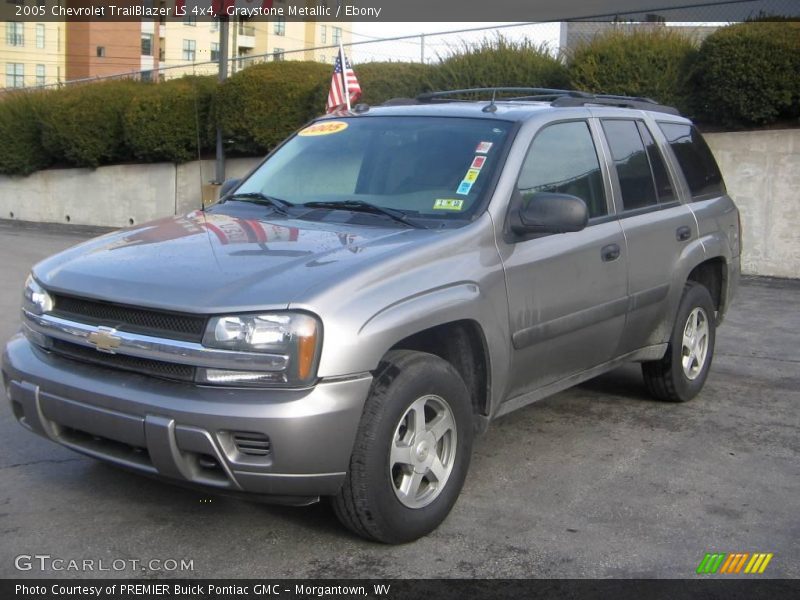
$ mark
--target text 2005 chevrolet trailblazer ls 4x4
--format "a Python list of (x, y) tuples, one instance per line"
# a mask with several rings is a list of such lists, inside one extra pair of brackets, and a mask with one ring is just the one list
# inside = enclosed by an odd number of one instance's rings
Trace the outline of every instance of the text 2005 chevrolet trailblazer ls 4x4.
[(674, 110), (647, 100), (521, 88), (517, 98), (465, 101), (451, 101), (458, 94), (440, 93), (316, 120), (283, 143), (244, 180), (226, 183), (223, 200), (212, 208), (115, 232), (74, 247), (35, 265), (24, 292), (21, 334), (10, 340), (3, 357), (3, 379), (15, 416), (28, 429), (84, 454), (165, 479), (277, 502), (303, 504), (328, 496), (343, 524), (364, 537), (391, 543), (413, 540), (437, 528), (454, 505), (467, 473), (474, 433), (484, 431), (492, 419), (633, 360), (641, 363), (649, 391), (662, 400), (687, 401), (701, 391), (712, 361), (716, 328), (728, 308), (739, 278), (740, 224), (711, 152), (694, 127)]

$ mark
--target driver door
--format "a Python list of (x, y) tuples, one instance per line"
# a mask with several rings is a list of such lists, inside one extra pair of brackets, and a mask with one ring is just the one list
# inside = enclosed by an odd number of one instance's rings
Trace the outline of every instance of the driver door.
[(519, 176), (517, 186), (523, 203), (526, 196), (536, 192), (549, 192), (571, 194), (584, 200), (589, 210), (589, 224), (583, 231), (560, 234), (548, 234), (525, 238), (506, 237), (503, 252), (507, 286), (513, 350), (511, 376), (507, 397), (511, 398), (542, 387), (613, 359), (621, 338), (627, 311), (627, 260), (622, 229), (616, 217), (608, 212), (610, 192), (588, 119), (551, 123), (539, 130), (532, 141)]

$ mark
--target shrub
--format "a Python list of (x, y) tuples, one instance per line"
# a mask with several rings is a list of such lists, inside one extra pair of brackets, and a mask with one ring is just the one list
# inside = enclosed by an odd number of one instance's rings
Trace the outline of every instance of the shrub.
[(650, 97), (662, 103), (686, 109), (689, 92), (688, 85), (690, 67), (696, 52), (693, 42), (683, 35), (666, 27), (660, 26), (649, 29), (629, 31), (618, 29), (606, 33), (578, 46), (569, 57), (569, 68), (572, 86), (577, 89), (598, 93)]
[(42, 127), (42, 142), (57, 162), (65, 162), (73, 166), (94, 168), (100, 165), (130, 160), (131, 156), (124, 139), (123, 115), (133, 97), (144, 88), (154, 85), (125, 80), (100, 82), (65, 88), (50, 94), (50, 108), (43, 114)]
[(709, 36), (701, 46), (692, 79), (696, 95), (693, 105), (698, 117), (704, 120), (728, 126), (768, 124), (782, 118), (795, 117), (800, 114), (800, 29), (797, 23), (779, 22), (748, 22), (721, 28)]
[(560, 60), (551, 55), (546, 45), (537, 45), (527, 40), (513, 42), (499, 35), (494, 39), (485, 39), (476, 45), (464, 43), (453, 55), (443, 58), (433, 73), (433, 84), (436, 89), (461, 89), (465, 88), (503, 86), (564, 88), (568, 86), (569, 80), (567, 70)]
[(211, 119), (211, 101), (216, 89), (216, 78), (212, 76), (200, 77), (187, 76), (144, 88), (132, 99), (124, 114), (125, 140), (134, 157), (145, 162), (170, 161), (178, 163), (196, 159), (199, 153), (213, 148), (215, 137), (215, 126)]
[(327, 94), (332, 68), (327, 65), (313, 62), (283, 61), (260, 64), (247, 68), (231, 76), (218, 90), (215, 101), (214, 111), (226, 137), (232, 142), (230, 148), (235, 154), (264, 154), (312, 117), (324, 113)]
[(0, 173), (7, 175), (26, 175), (49, 166), (52, 162), (52, 158), (42, 144), (41, 137), (41, 121), (52, 96), (52, 92), (28, 91), (27, 92), (7, 93), (0, 99), (0, 139), (5, 140), (0, 146)]
[(436, 68), (428, 64), (401, 62), (373, 62), (353, 66), (364, 94), (360, 101), (372, 105), (376, 105), (393, 98), (414, 98), (421, 93), (432, 90), (432, 78)]

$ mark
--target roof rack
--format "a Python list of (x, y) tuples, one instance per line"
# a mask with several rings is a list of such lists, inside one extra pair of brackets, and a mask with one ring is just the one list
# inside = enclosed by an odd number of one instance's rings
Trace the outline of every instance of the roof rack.
[(452, 96), (466, 95), (490, 94), (491, 107), (495, 102), (498, 94), (525, 94), (520, 96), (502, 98), (503, 101), (533, 101), (550, 102), (552, 106), (562, 107), (596, 105), (611, 106), (667, 113), (674, 115), (680, 115), (679, 111), (674, 107), (662, 105), (650, 98), (605, 94), (594, 94), (586, 91), (530, 87), (487, 87), (440, 91), (421, 94), (415, 99), (419, 103), (454, 102), (469, 102), (477, 99), (456, 98)]

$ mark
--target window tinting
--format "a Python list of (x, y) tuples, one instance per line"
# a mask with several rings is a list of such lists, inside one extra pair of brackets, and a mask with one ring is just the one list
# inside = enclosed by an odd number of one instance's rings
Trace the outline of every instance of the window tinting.
[(660, 122), (659, 125), (669, 143), (686, 178), (693, 199), (701, 199), (713, 197), (725, 193), (725, 189), (721, 174), (714, 158), (704, 139), (694, 127), (686, 124)]
[(603, 126), (617, 171), (624, 210), (634, 210), (638, 208), (643, 208), (657, 204), (656, 191), (653, 181), (653, 175), (650, 171), (650, 162), (645, 151), (636, 121), (609, 120), (603, 122)]
[(550, 125), (539, 132), (531, 145), (522, 168), (518, 182), (518, 188), (525, 198), (537, 192), (563, 193), (576, 196), (586, 201), (590, 218), (608, 214), (602, 177), (596, 151), (588, 125), (584, 120)]
[(639, 130), (645, 145), (655, 183), (659, 203), (665, 203), (673, 201), (676, 199), (672, 184), (667, 172), (663, 158), (655, 142), (646, 125), (642, 122), (638, 122)]

